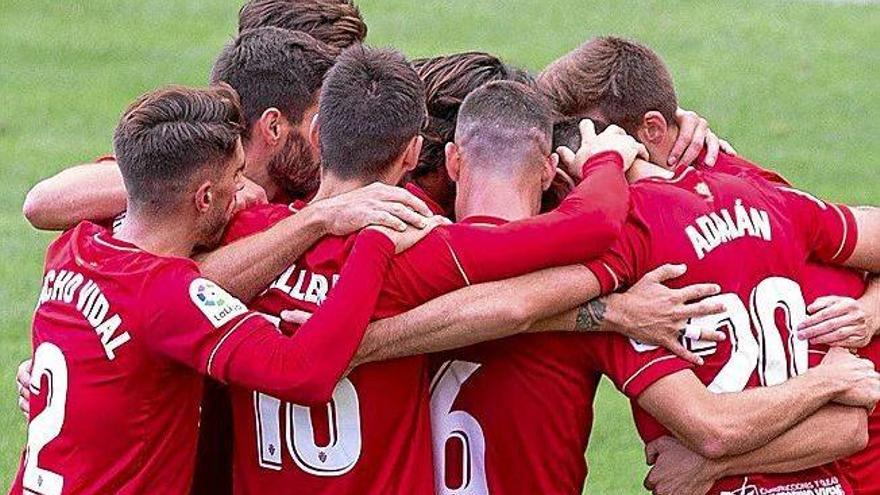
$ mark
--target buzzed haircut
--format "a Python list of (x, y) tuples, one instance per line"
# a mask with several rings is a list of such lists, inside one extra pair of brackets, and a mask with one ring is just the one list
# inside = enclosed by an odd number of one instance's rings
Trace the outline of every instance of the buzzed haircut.
[(174, 196), (185, 191), (193, 177), (200, 173), (219, 173), (235, 153), (240, 136), (244, 128), (244, 119), (237, 93), (229, 86), (221, 85), (205, 89), (196, 89), (179, 86), (171, 86), (142, 95), (126, 110), (115, 129), (114, 138), (114, 150), (129, 198), (129, 208), (155, 212), (175, 208)]
[(330, 48), (305, 33), (294, 32), (272, 27), (265, 27), (244, 32), (227, 45), (216, 60), (211, 75), (212, 83), (224, 82), (233, 87), (241, 97), (241, 101), (248, 127), (258, 120), (266, 109), (276, 107), (292, 124), (298, 124), (302, 119), (305, 111), (316, 102), (324, 76), (333, 64), (334, 58)]
[(330, 46), (336, 54), (349, 47), (363, 42), (367, 34), (367, 27), (357, 7), (349, 0), (250, 0), (239, 11), (239, 32), (268, 26), (304, 32)]
[(424, 141), (419, 163), (411, 176), (416, 179), (445, 168), (445, 144), (453, 141), (460, 106), (466, 97), (477, 88), (492, 81), (514, 81), (536, 87), (535, 79), (525, 70), (508, 65), (497, 57), (488, 53), (474, 51), (414, 60), (413, 64), (426, 86), (426, 95), (428, 122), (423, 132)]
[(607, 121), (618, 125), (632, 135), (641, 123), (645, 112), (659, 111), (670, 124), (675, 124), (675, 112), (678, 104), (672, 77), (662, 59), (650, 48), (635, 41), (611, 36), (594, 38), (548, 66), (539, 76), (539, 83), (542, 89), (551, 99), (560, 113), (566, 116), (584, 116), (598, 112)]
[(511, 165), (522, 163), (524, 155), (546, 156), (551, 153), (554, 113), (547, 99), (540, 92), (521, 83), (509, 81), (496, 81), (485, 85), (473, 91), (463, 102), (459, 111), (455, 140), (465, 155), (471, 154), (476, 159), (472, 162), (477, 165), (481, 162), (491, 166), (504, 162)]
[(377, 179), (400, 155), (412, 139), (417, 136), (425, 120), (424, 85), (409, 62), (399, 52), (389, 49), (374, 49), (359, 45), (344, 51), (326, 77), (322, 88), (318, 115), (320, 148), (323, 167), (343, 179)]

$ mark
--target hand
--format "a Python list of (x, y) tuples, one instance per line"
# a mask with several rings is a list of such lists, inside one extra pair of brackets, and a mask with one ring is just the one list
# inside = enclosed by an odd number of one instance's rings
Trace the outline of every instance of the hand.
[(246, 178), (243, 178), (243, 187), (236, 192), (234, 211), (237, 212), (248, 208), (255, 205), (264, 204), (268, 203), (267, 195), (263, 187)]
[(798, 338), (802, 340), (809, 340), (810, 344), (822, 344), (850, 348), (862, 348), (871, 341), (878, 326), (878, 316), (871, 313), (870, 308), (865, 307), (861, 301), (846, 297), (832, 296), (825, 296), (817, 299), (807, 308), (810, 315), (798, 328)]
[(427, 224), (422, 228), (416, 228), (408, 225), (405, 230), (401, 231), (396, 230), (383, 226), (369, 226), (368, 229), (373, 229), (383, 233), (395, 244), (395, 254), (399, 254), (408, 249), (425, 237), (432, 230), (438, 226), (452, 223), (443, 216), (436, 215), (426, 220)]
[(326, 222), (326, 228), (329, 234), (339, 236), (348, 235), (370, 225), (382, 226), (399, 231), (404, 231), (410, 226), (420, 229), (428, 226), (428, 219), (434, 215), (424, 202), (404, 189), (379, 183), (374, 183), (368, 186), (337, 196), (312, 203), (308, 208), (314, 208), (321, 213)]
[(27, 419), (29, 417), (30, 407), (30, 390), (32, 363), (31, 358), (22, 362), (18, 368), (16, 378), (16, 383), (18, 394), (18, 402), (19, 408)]
[[(687, 269), (686, 265), (670, 265), (666, 264), (647, 274), (627, 291), (622, 294), (613, 294), (607, 297), (607, 310), (605, 316), (611, 330), (643, 343), (662, 346), (683, 359), (698, 365), (703, 363), (702, 359), (681, 344), (682, 331), (688, 326), (688, 319), (722, 313), (726, 310), (724, 305), (718, 302), (705, 301), (691, 302), (718, 294), (721, 288), (715, 284), (700, 284), (688, 286), (681, 289), (669, 289), (663, 282), (683, 275)], [(723, 341), (727, 336), (722, 332), (709, 328), (700, 330), (700, 335), (691, 337), (706, 341)]]
[(653, 466), (649, 472), (644, 482), (644, 487), (656, 495), (705, 495), (721, 476), (720, 470), (715, 463), (689, 450), (672, 437), (662, 437), (646, 445), (646, 459), (648, 464)]
[(591, 156), (606, 151), (617, 151), (624, 160), (624, 171), (629, 169), (636, 157), (640, 157), (647, 160), (649, 156), (645, 147), (619, 127), (615, 125), (608, 126), (601, 134), (597, 135), (592, 121), (584, 118), (579, 125), (581, 136), (581, 144), (576, 153), (564, 146), (557, 148), (557, 152), (567, 173), (578, 182), (582, 179), (582, 167)]
[(680, 164), (689, 165), (696, 160), (701, 151), (706, 147), (705, 164), (710, 167), (715, 164), (719, 153), (719, 149), (728, 154), (736, 155), (736, 151), (727, 141), (721, 140), (709, 129), (707, 121), (696, 113), (678, 108), (676, 112), (676, 123), (679, 129), (679, 135), (670, 153), (668, 160), (668, 165), (673, 166)]
[(862, 407), (871, 410), (880, 399), (880, 375), (875, 371), (873, 363), (866, 359), (860, 358), (843, 348), (835, 347), (829, 349), (819, 366), (809, 372), (826, 372), (831, 383), (843, 386), (843, 392), (835, 398), (835, 402), (854, 407)]

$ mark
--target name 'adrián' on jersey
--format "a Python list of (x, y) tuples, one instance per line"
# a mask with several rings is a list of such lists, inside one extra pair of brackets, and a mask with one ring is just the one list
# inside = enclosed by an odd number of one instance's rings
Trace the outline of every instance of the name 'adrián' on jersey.
[(109, 360), (114, 360), (116, 356), (115, 351), (132, 338), (127, 331), (116, 332), (122, 325), (122, 317), (117, 313), (107, 316), (111, 313), (109, 302), (95, 282), (86, 278), (80, 273), (67, 270), (49, 270), (45, 276), (39, 300), (38, 307), (49, 301), (59, 301), (69, 305), (75, 301), (75, 307), (86, 319), (89, 325), (94, 329)]
[(733, 209), (733, 214), (726, 208), (698, 217), (692, 224), (685, 227), (685, 232), (693, 247), (698, 259), (702, 259), (710, 252), (720, 245), (745, 236), (757, 237), (769, 241), (773, 240), (768, 212), (752, 207), (746, 208), (741, 199), (736, 199)]

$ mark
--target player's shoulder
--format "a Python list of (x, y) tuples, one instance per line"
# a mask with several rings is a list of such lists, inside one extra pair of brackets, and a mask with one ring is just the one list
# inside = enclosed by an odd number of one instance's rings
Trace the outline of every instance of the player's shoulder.
[(251, 206), (238, 212), (233, 216), (228, 225), (222, 242), (226, 244), (265, 230), (276, 223), (294, 214), (295, 210), (292, 205), (287, 205), (272, 203)]
[(783, 185), (790, 185), (787, 179), (777, 172), (765, 168), (748, 159), (738, 155), (732, 155), (724, 153), (720, 153), (714, 166), (707, 169), (708, 171), (748, 177), (763, 180), (772, 184)]

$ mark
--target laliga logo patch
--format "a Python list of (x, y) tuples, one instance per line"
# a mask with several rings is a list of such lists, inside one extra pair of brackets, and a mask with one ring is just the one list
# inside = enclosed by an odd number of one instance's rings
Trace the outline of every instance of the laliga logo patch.
[(237, 316), (244, 314), (247, 310), (243, 303), (210, 280), (199, 278), (191, 283), (189, 290), (191, 299), (196, 306), (211, 322), (215, 328), (219, 328), (230, 321)]

